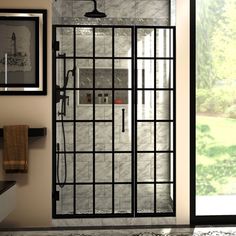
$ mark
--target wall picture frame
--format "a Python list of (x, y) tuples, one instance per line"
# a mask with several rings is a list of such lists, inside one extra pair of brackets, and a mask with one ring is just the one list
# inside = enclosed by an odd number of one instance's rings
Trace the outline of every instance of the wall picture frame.
[(25, 10), (21, 9), (0, 9), (0, 95), (47, 95), (47, 10), (41, 9), (29, 9)]

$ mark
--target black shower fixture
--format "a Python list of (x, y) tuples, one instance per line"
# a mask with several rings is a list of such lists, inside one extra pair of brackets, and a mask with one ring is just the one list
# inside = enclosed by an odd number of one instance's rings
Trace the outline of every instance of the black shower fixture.
[(90, 0), (93, 1), (94, 5), (94, 7), (93, 11), (89, 12), (86, 12), (84, 16), (90, 18), (105, 18), (107, 15), (104, 13), (97, 10), (97, 4), (96, 0)]

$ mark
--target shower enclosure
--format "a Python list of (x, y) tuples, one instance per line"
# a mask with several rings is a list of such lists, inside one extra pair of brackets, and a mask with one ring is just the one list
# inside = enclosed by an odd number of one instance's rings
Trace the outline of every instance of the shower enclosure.
[(54, 99), (53, 124), (54, 129), (53, 152), (53, 218), (94, 217), (175, 216), (175, 27), (138, 26), (56, 25), (53, 28), (53, 95)]

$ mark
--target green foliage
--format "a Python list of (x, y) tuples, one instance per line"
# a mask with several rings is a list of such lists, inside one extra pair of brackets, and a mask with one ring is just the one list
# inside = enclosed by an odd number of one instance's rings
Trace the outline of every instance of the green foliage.
[(227, 182), (226, 176), (236, 177), (236, 167), (235, 162), (233, 159), (232, 161), (228, 160), (227, 163), (223, 160), (220, 161), (218, 161), (218, 163), (214, 165), (210, 165), (206, 166), (201, 164), (197, 166), (197, 195), (204, 195), (202, 196), (220, 194), (219, 192), (220, 186), (218, 185), (225, 185)]
[[(197, 155), (196, 182), (196, 191), (198, 196), (202, 195), (203, 196), (226, 194), (234, 190), (229, 189), (225, 191), (225, 185), (230, 184), (231, 178), (236, 178), (236, 145), (226, 145), (234, 142), (232, 141), (223, 143), (221, 137), (221, 136), (225, 134), (221, 132), (227, 132), (226, 127), (236, 128), (236, 123), (230, 119), (224, 118), (218, 118), (220, 119), (209, 117), (204, 117), (204, 123), (197, 123), (196, 131)], [(213, 120), (217, 120), (217, 122), (212, 122)], [(221, 124), (221, 127), (218, 125)]]
[(228, 117), (236, 119), (236, 105), (235, 104), (231, 106), (226, 110), (226, 114), (228, 115)]
[(236, 60), (236, 4), (236, 0), (227, 0), (224, 4), (224, 11), (221, 18), (219, 19), (218, 30), (213, 33), (212, 44), (212, 64), (215, 72), (220, 78), (225, 80), (232, 79), (236, 80), (236, 66), (235, 68)]
[(212, 143), (214, 139), (213, 138), (210, 134), (210, 129), (208, 125), (197, 125), (196, 128), (196, 135), (197, 149), (197, 153), (202, 155), (202, 154), (206, 153), (206, 151)]
[(208, 89), (198, 89), (196, 94), (197, 104), (196, 109), (197, 107), (197, 112), (203, 113), (218, 114), (224, 114), (229, 107), (235, 102), (234, 96), (236, 95), (236, 89), (232, 87), (231, 87), (221, 86), (223, 87)]
[(197, 88), (212, 88), (215, 84), (219, 77), (215, 72), (213, 61), (213, 56), (214, 58), (213, 52), (214, 50), (212, 42), (215, 34), (215, 32), (219, 30), (219, 25), (223, 19), (224, 9), (225, 0), (216, 0), (212, 1), (206, 0), (198, 0), (197, 9), (196, 29), (197, 33), (196, 47), (197, 63), (196, 67), (197, 79)]

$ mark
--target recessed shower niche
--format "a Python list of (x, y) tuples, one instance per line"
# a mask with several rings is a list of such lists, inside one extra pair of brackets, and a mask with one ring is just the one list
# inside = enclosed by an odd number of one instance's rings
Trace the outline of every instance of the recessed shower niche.
[(54, 84), (54, 129), (55, 133), (54, 148), (53, 214), (55, 218), (90, 217), (102, 217), (167, 216), (174, 216), (175, 212), (175, 49), (175, 28), (169, 26), (165, 27), (147, 26), (54, 26), (53, 30), (54, 50), (53, 56)]
[[(95, 82), (95, 88), (102, 90), (97, 90), (95, 94), (95, 104), (112, 104), (112, 92), (108, 90), (103, 90), (103, 88), (112, 88), (112, 69), (108, 68), (100, 68), (95, 70), (96, 79)], [(93, 88), (93, 70), (85, 68), (80, 68), (77, 75), (78, 85), (79, 88)], [(129, 69), (114, 69), (114, 75), (115, 81), (114, 88), (121, 88), (128, 89), (128, 79)], [(92, 104), (93, 98), (93, 93), (86, 91), (80, 91), (78, 96), (79, 104)], [(116, 98), (115, 103), (128, 104), (128, 91), (116, 91)]]

